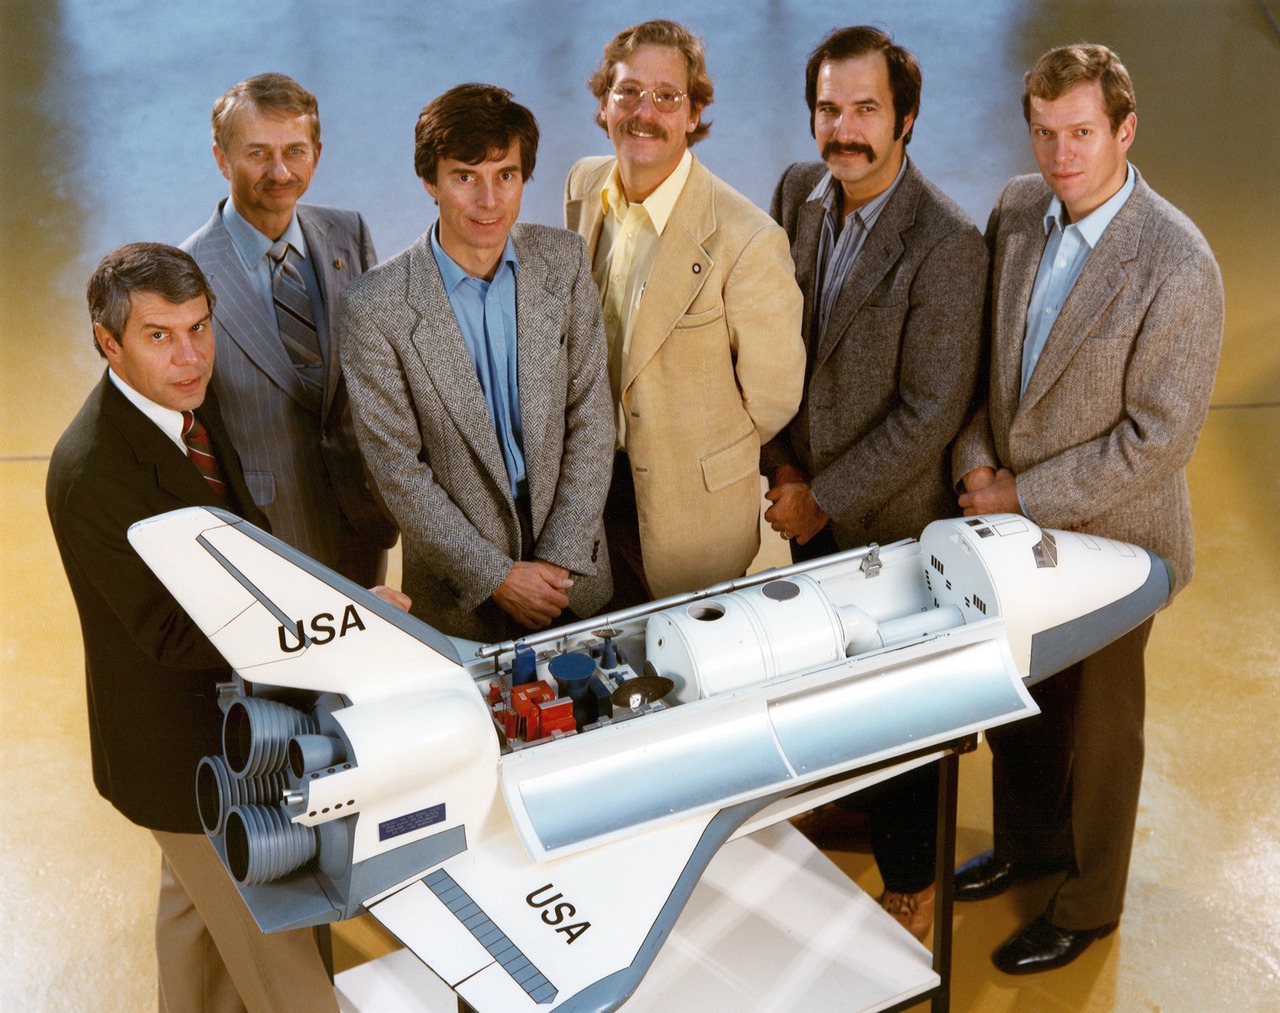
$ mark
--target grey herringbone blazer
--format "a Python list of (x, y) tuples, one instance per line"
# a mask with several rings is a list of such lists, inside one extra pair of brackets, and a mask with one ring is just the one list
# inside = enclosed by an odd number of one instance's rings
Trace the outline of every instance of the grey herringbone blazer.
[(612, 593), (601, 515), (611, 476), (614, 432), (599, 300), (582, 239), (562, 229), (517, 223), (511, 233), (519, 264), (517, 275), (518, 380), (534, 546), (526, 553), (495, 428), (433, 256), (428, 232), (402, 253), (367, 273), (343, 292), (340, 311), (342, 352), (359, 440), (377, 487), (399, 523), (404, 541), (404, 590), (413, 600), (412, 612), (447, 634), (488, 642), (519, 634), (519, 629), (490, 598), (516, 560), (533, 556), (567, 567), (576, 581), (568, 596), (578, 616), (591, 616)]
[(340, 368), (336, 327), (339, 293), (346, 284), (376, 262), (372, 241), (362, 217), (354, 211), (298, 204), (296, 212), (324, 298), (329, 328), (320, 338), (326, 361), (326, 388), (319, 418), (305, 406), (300, 378), (280, 340), (276, 322), (243, 265), (221, 220), (222, 202), (210, 220), (182, 244), (208, 277), (217, 298), (213, 314), (217, 344), (213, 383), (230, 433), (239, 451), (254, 502), (269, 516), (275, 535), (360, 583), (371, 583), (377, 574), (382, 550), (395, 543), (395, 531), (368, 489), (356, 442)]
[(977, 466), (1009, 467), (1017, 476), (1018, 491), (1031, 518), (1044, 526), (1090, 532), (1146, 546), (1173, 563), (1177, 591), (1191, 578), (1194, 566), (1192, 523), (1185, 471), (1207, 413), (1223, 334), (1223, 287), (1214, 256), (1195, 224), (1138, 178), (1132, 195), (1106, 229), (1061, 310), (1023, 396), (1019, 396), (1026, 312), (1046, 238), (1043, 221), (1052, 195), (1040, 175), (1010, 180), (994, 208), (986, 234), (993, 258), (989, 394), (964, 429), (952, 456), (955, 482)]
[(970, 409), (980, 354), (987, 257), (980, 233), (965, 213), (926, 179), (909, 159), (905, 175), (879, 216), (839, 294), (824, 336), (813, 335), (818, 284), (817, 261), (824, 206), (807, 198), (827, 170), (822, 162), (796, 163), (783, 172), (773, 198), (772, 213), (787, 232), (804, 302), (804, 333), (808, 346), (808, 378), (800, 411), (783, 432), (762, 449), (762, 470), (767, 473), (781, 464), (796, 464), (812, 476), (814, 496), (831, 517), (832, 533), (841, 549), (917, 536), (929, 521), (959, 513), (950, 480), (949, 446)]

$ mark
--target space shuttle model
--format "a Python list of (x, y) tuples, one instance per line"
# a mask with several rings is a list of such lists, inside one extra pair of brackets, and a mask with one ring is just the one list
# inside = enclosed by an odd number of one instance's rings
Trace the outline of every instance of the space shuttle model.
[(265, 931), (319, 924), (371, 912), (479, 1013), (616, 1010), (636, 988), (713, 855), (727, 841), (846, 793), (855, 774), (1037, 712), (1024, 687), (1083, 658), (1142, 622), (1166, 602), (1172, 582), (1167, 563), (1143, 548), (1086, 534), (1046, 530), (1016, 515), (934, 521), (917, 540), (841, 553), (487, 647), (449, 638), (228, 512), (192, 507), (139, 522), (128, 532), (131, 543), (234, 669), (237, 678), (223, 687), (223, 754), (203, 759), (195, 782), (202, 822), (259, 924)]

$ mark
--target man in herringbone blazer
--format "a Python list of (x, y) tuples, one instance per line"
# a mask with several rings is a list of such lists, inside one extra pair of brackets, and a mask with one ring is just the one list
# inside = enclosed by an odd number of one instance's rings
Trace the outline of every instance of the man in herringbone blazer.
[[(948, 449), (971, 403), (979, 358), (987, 257), (981, 235), (965, 213), (927, 180), (906, 155), (919, 105), (922, 73), (913, 55), (874, 26), (836, 29), (815, 48), (805, 70), (812, 131), (824, 161), (794, 164), (782, 174), (771, 211), (787, 232), (804, 301), (804, 329), (809, 362), (805, 392), (795, 419), (762, 449), (761, 462), (770, 486), (765, 520), (790, 542), (796, 562), (867, 544), (917, 536), (931, 520), (958, 513), (950, 479)], [(928, 765), (843, 801), (848, 808), (870, 809), (872, 845), (885, 883), (881, 904), (920, 937), (932, 926), (935, 868), (937, 766)], [(817, 840), (834, 840), (845, 817), (837, 805), (815, 811), (801, 826)]]
[[(213, 385), (242, 458), (253, 499), (270, 518), (275, 535), (365, 586), (377, 583), (385, 573), (387, 550), (397, 533), (369, 489), (357, 447), (339, 361), (336, 316), (341, 288), (377, 261), (364, 218), (354, 211), (296, 203), (307, 189), (321, 151), (316, 98), (284, 74), (263, 74), (239, 83), (219, 98), (213, 109), (214, 155), (232, 190), (205, 225), (181, 244), (198, 262), (218, 295), (214, 319), (218, 345), (218, 368)], [(273, 245), (284, 239), (306, 289), (314, 328), (314, 368), (301, 367), (283, 339), (273, 295)]]
[(570, 610), (579, 617), (591, 616), (608, 599), (611, 584), (601, 516), (608, 486), (614, 431), (609, 402), (600, 309), (583, 240), (564, 229), (517, 223), (523, 185), (533, 172), (539, 131), (531, 113), (500, 88), (463, 84), (425, 106), (416, 128), (415, 168), (439, 206), (439, 221), (403, 253), (370, 271), (344, 291), (341, 302), (341, 342), (359, 440), (378, 488), (399, 523), (404, 541), (404, 588), (413, 601), (412, 612), (447, 634), (492, 642), (548, 625)]
[[(1207, 412), (1222, 337), (1223, 293), (1219, 269), (1204, 238), (1188, 218), (1154, 192), (1126, 158), (1136, 130), (1134, 94), (1126, 69), (1106, 46), (1080, 45), (1051, 50), (1026, 77), (1024, 106), (1040, 176), (1015, 177), (1000, 196), (986, 231), (993, 258), (990, 371), (987, 394), (957, 441), (952, 466), (966, 514), (1019, 511), (1043, 526), (1092, 533), (1144, 545), (1170, 561), (1174, 593), (1193, 576), (1192, 526), (1185, 471)], [(1143, 767), (1144, 655), (1150, 620), (1109, 647), (1033, 688), (1043, 714), (989, 734), (993, 757), (995, 847), (966, 864), (957, 874), (956, 899), (992, 897), (1019, 879), (1066, 870), (1044, 913), (996, 951), (993, 961), (1007, 973), (1027, 973), (1065, 965), (1117, 926), (1123, 907)]]

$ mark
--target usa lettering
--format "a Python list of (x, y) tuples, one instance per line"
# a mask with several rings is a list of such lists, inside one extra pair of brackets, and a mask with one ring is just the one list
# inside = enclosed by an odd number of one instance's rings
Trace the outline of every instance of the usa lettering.
[(294, 628), (288, 630), (282, 625), (278, 627), (279, 644), (282, 652), (291, 653), (301, 650), (308, 642), (305, 630), (310, 629), (309, 643), (319, 646), (327, 644), (337, 638), (345, 637), (352, 629), (365, 630), (365, 626), (353, 604), (347, 604), (339, 623), (331, 613), (321, 613), (311, 618), (304, 626), (304, 620), (297, 620)]
[(571, 944), (591, 926), (589, 922), (581, 921), (570, 924), (562, 924), (576, 916), (576, 909), (573, 904), (563, 901), (563, 895), (558, 892), (549, 896), (544, 896), (550, 891), (556, 889), (549, 883), (527, 895), (526, 902), (531, 908), (540, 909), (540, 918), (546, 925), (556, 927), (555, 932), (565, 934), (566, 945)]

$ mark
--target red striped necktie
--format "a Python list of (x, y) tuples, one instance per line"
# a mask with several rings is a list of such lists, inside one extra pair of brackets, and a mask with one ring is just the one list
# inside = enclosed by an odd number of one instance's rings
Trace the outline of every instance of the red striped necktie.
[(183, 439), (186, 446), (189, 458), (214, 491), (225, 500), (228, 495), (228, 487), (213, 450), (208, 432), (204, 426), (191, 411), (183, 411)]

